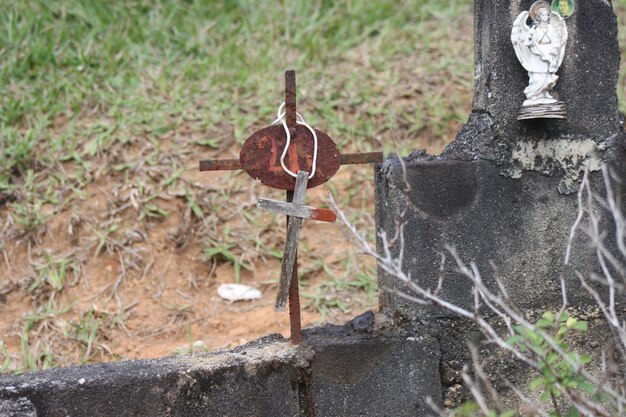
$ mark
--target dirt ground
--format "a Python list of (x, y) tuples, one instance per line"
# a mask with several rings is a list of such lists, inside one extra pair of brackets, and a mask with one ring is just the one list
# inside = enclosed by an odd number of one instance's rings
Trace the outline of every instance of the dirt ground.
[[(57, 366), (162, 356), (232, 347), (272, 332), (289, 337), (288, 311), (273, 311), (285, 231), (285, 218), (256, 210), (258, 197), (284, 199), (284, 192), (264, 187), (241, 172), (198, 172), (199, 159), (237, 158), (242, 141), (253, 132), (271, 123), (272, 118), (259, 116), (261, 107), (275, 102), (276, 97), (240, 97), (237, 89), (215, 90), (203, 84), (196, 93), (184, 99), (184, 107), (155, 121), (137, 111), (136, 118), (124, 119), (124, 109), (111, 109), (96, 102), (58, 114), (45, 130), (45, 139), (32, 148), (42, 156), (54, 150), (55, 157), (42, 162), (35, 156), (10, 173), (11, 190), (0, 197), (0, 372), (20, 372)], [(374, 151), (396, 152), (402, 155), (419, 148), (436, 155), (449, 143), (471, 107), (471, 13), (466, 13), (453, 25), (442, 25), (432, 20), (418, 27), (429, 36), (406, 34), (416, 46), (386, 58), (382, 67), (372, 54), (377, 43), (355, 45), (317, 75), (313, 71), (299, 78), (298, 110), (334, 139), (342, 153)], [(376, 264), (353, 245), (345, 225), (305, 222), (300, 236), (299, 253), (303, 326), (344, 322), (365, 311), (377, 309)], [(373, 244), (375, 240), (373, 167), (369, 166), (342, 166), (330, 182), (307, 192), (307, 205), (327, 207), (330, 194), (351, 223)], [(230, 303), (216, 295), (219, 284), (239, 282), (258, 288), (264, 294), (260, 300)], [(167, 104), (173, 102), (168, 88), (160, 87), (147, 70), (141, 93)], [(282, 89), (282, 74), (263, 81), (280, 93)], [(221, 109), (207, 105), (216, 93), (230, 104)], [(463, 65), (449, 64), (449, 51), (463, 59)], [(50, 149), (45, 143), (63, 143), (64, 149)]]
[[(281, 260), (276, 256), (259, 255), (258, 249), (246, 248), (255, 254), (254, 270), (242, 268), (240, 282), (262, 290), (262, 299), (232, 303), (217, 296), (219, 284), (236, 282), (234, 264), (221, 259), (203, 260), (201, 242), (190, 238), (194, 232), (184, 203), (178, 199), (165, 200), (160, 206), (171, 214), (162, 220), (147, 222), (132, 221), (129, 215), (116, 231), (101, 242), (93, 233), (102, 227), (102, 213), (118, 209), (114, 196), (121, 193), (117, 179), (103, 178), (87, 188), (85, 198), (75, 206), (59, 210), (52, 205), (41, 207), (45, 214), (48, 210), (53, 217), (44, 231), (34, 238), (20, 239), (3, 251), (5, 261), (0, 264), (0, 276), (11, 277), (0, 289), (3, 317), (0, 328), (8, 356), (39, 362), (43, 367), (59, 363), (73, 363), (158, 357), (173, 354), (233, 347), (269, 333), (278, 333), (289, 337), (288, 311), (274, 311), (274, 303)], [(306, 222), (301, 233), (300, 271), (302, 275), (303, 326), (309, 326), (323, 322), (341, 323), (366, 310), (376, 308), (374, 265), (371, 259), (357, 253), (339, 224)], [(273, 250), (282, 251), (284, 222), (279, 216), (261, 215), (268, 221), (256, 230), (245, 226), (246, 218), (237, 213), (224, 213), (217, 230), (231, 229), (239, 233), (256, 233), (269, 235)], [(258, 196), (276, 197), (281, 194), (240, 175), (235, 180), (243, 185), (235, 198), (242, 207), (253, 210)], [(373, 228), (373, 184), (369, 183), (361, 188), (352, 214), (361, 217)], [(187, 181), (210, 185), (217, 176), (234, 175), (221, 173), (199, 173), (191, 165), (182, 175)], [(349, 183), (354, 172), (362, 176), (373, 177), (373, 167), (342, 167), (334, 183)], [(323, 206), (329, 191), (327, 184), (308, 192), (308, 204)], [(54, 292), (48, 275), (60, 273), (63, 261), (66, 274), (63, 291)], [(350, 287), (348, 274), (365, 274), (370, 288), (369, 292), (360, 287)], [(47, 254), (55, 254), (53, 262), (41, 263)], [(19, 317), (32, 324), (30, 330), (25, 328)], [(336, 284), (340, 280), (346, 281), (346, 285)], [(27, 352), (24, 343), (32, 345)]]

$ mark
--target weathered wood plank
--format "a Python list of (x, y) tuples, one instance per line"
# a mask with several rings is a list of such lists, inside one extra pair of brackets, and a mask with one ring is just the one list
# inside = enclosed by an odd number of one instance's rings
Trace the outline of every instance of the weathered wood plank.
[(297, 251), (299, 233), (303, 222), (303, 218), (291, 217), (289, 221), (287, 233), (287, 238), (281, 266), (281, 274), (279, 290), (276, 302), (276, 308), (280, 308), (284, 307), (287, 301), (295, 264)]
[(304, 204), (305, 199), (305, 195), (308, 183), (308, 179), (309, 173), (305, 171), (299, 171), (297, 175), (296, 183), (295, 185), (293, 199), (292, 204)]
[[(278, 293), (275, 306), (278, 308), (284, 307), (287, 302), (296, 259), (299, 233), (302, 225), (303, 219), (298, 217), (289, 217), (289, 221), (287, 231), (287, 238), (281, 266), (281, 274)], [(305, 171), (299, 171), (297, 176), (292, 203), (294, 204), (303, 205), (307, 186), (309, 173)]]
[(334, 223), (336, 220), (336, 213), (329, 209), (317, 208), (304, 205), (299, 205), (271, 199), (260, 198), (257, 204), (257, 208), (261, 210), (272, 212), (294, 217), (298, 217), (303, 219), (320, 221)]

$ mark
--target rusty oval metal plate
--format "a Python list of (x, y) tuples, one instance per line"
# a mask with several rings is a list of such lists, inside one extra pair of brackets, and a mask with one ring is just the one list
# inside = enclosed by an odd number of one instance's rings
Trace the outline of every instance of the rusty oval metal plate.
[[(286, 135), (282, 125), (275, 125), (257, 131), (246, 140), (240, 152), (240, 160), (242, 167), (252, 178), (260, 180), (262, 184), (274, 188), (286, 190), (293, 190), (295, 186), (295, 178), (284, 171), (280, 163), (280, 159), (286, 142)], [(329, 136), (315, 128), (318, 139), (318, 152), (315, 176), (309, 180), (307, 188), (312, 188), (327, 182), (337, 171), (341, 164), (341, 156), (335, 144)], [(312, 134), (306, 127), (298, 125), (295, 133), (292, 137), (289, 148), (285, 157), (285, 164), (292, 172), (296, 173), (300, 170), (311, 171), (314, 146)]]

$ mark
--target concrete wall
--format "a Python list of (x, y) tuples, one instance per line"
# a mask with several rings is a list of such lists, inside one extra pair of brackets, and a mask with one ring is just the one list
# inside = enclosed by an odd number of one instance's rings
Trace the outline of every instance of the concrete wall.
[[(495, 279), (496, 273), (519, 307), (548, 309), (561, 306), (560, 274), (564, 271), (564, 261), (569, 233), (578, 213), (576, 194), (564, 195), (558, 191), (560, 176), (528, 172), (516, 179), (502, 175), (498, 165), (486, 160), (465, 161), (446, 158), (417, 157), (400, 162), (392, 159), (385, 162), (378, 183), (377, 213), (378, 227), (392, 237), (396, 231), (399, 214), (408, 207), (405, 217), (405, 270), (425, 288), (437, 289), (442, 254), (446, 245), (454, 246), (465, 263), (476, 262), (485, 282), (497, 290)], [(381, 271), (379, 273), (380, 286), (391, 290), (380, 292), (381, 310), (392, 316), (400, 315), (408, 319), (424, 319), (432, 315), (449, 314), (434, 308), (418, 305), (399, 296), (397, 291), (406, 292), (398, 279)], [(566, 272), (570, 302), (574, 305), (594, 303), (588, 293), (582, 289), (575, 272), (599, 266), (588, 262), (596, 257), (585, 235), (579, 233), (573, 246), (573, 262)], [(455, 263), (448, 256), (442, 298), (467, 307), (473, 302), (470, 282), (456, 271)], [(607, 233), (607, 243), (616, 251), (614, 236), (615, 227), (605, 214), (602, 227)], [(624, 162), (626, 154), (620, 145), (612, 166), (625, 179)], [(596, 193), (604, 195), (603, 184), (600, 172), (591, 175)], [(397, 243), (390, 249), (397, 255), (401, 247)], [(405, 193), (405, 182), (409, 184), (410, 192)], [(626, 205), (626, 193), (621, 194)]]
[[(610, 2), (603, 0), (576, 1), (577, 11), (567, 22), (569, 39), (554, 95), (567, 104), (568, 120), (545, 119), (518, 121), (517, 114), (523, 101), (528, 75), (516, 58), (510, 39), (513, 20), (523, 10), (527, 10), (534, 0), (475, 0), (475, 91), (472, 113), (458, 135), (441, 156), (431, 156), (419, 151), (404, 159), (390, 158), (383, 163), (377, 181), (376, 215), (378, 231), (394, 237), (400, 220), (405, 224), (404, 271), (423, 287), (434, 290), (438, 287), (441, 256), (446, 244), (455, 247), (465, 263), (475, 262), (485, 282), (496, 291), (495, 275), (500, 278), (512, 299), (530, 317), (538, 318), (544, 310), (558, 310), (562, 302), (559, 276), (565, 274), (570, 305), (577, 310), (580, 318), (594, 320), (595, 302), (581, 286), (575, 272), (599, 272), (594, 253), (583, 233), (578, 234), (573, 246), (573, 263), (564, 270), (564, 261), (569, 233), (578, 213), (577, 192), (585, 167), (590, 167), (593, 191), (601, 196), (605, 195), (600, 167), (607, 162), (624, 181), (617, 192), (626, 208), (626, 140), (616, 94), (620, 55), (617, 37), (617, 21)], [(410, 294), (406, 287), (380, 269), (379, 276), (380, 296), (381, 311), (391, 318), (395, 326), (416, 334), (428, 334), (439, 340), (442, 358), (442, 379), (446, 405), (457, 405), (465, 397), (459, 375), (463, 365), (469, 362), (467, 341), (477, 342), (482, 338), (473, 324), (459, 319), (448, 311), (407, 301), (401, 294)], [(458, 272), (449, 255), (441, 297), (468, 308), (473, 302), (470, 282)], [(513, 380), (522, 381), (528, 376), (528, 370), (497, 354), (498, 369)], [(615, 226), (606, 212), (598, 206), (608, 249), (616, 253)], [(588, 339), (606, 340), (606, 330), (596, 325)], [(401, 251), (397, 239), (389, 249), (397, 256)], [(618, 302), (626, 303), (623, 291)], [(383, 250), (379, 237), (379, 253)]]
[(63, 368), (17, 376), (0, 376), (0, 417), (155, 416), (301, 417), (345, 416), (418, 416), (430, 414), (424, 398), (430, 397), (441, 405), (442, 390), (439, 375), (439, 349), (437, 340), (427, 337), (409, 337), (390, 332), (357, 333), (351, 326), (305, 330), (303, 345), (296, 348), (278, 336), (267, 337), (233, 350), (166, 358)]
[[(540, 156), (542, 147), (550, 147), (560, 139), (565, 139), (569, 142), (557, 149), (561, 156), (556, 161), (567, 159), (570, 166), (548, 160), (538, 161), (536, 170), (552, 175), (562, 169), (572, 176), (586, 161), (585, 156), (593, 156), (603, 149), (605, 141), (621, 131), (622, 119), (618, 111), (616, 88), (619, 68), (620, 56), (617, 34), (617, 20), (610, 2), (603, 0), (576, 1), (576, 11), (566, 22), (569, 35), (564, 61), (557, 74), (559, 79), (554, 90), (554, 95), (566, 104), (569, 117), (565, 120), (538, 119), (530, 121), (517, 121), (517, 114), (525, 97), (523, 91), (528, 84), (528, 74), (517, 59), (510, 40), (513, 21), (521, 11), (528, 10), (534, 0), (474, 0), (475, 48), (475, 89), (472, 113), (455, 140), (443, 154), (451, 158), (467, 160), (484, 159), (496, 163), (505, 175), (518, 176), (521, 170), (530, 168), (519, 154), (525, 150), (536, 150)], [(569, 188), (562, 184), (562, 191), (575, 191), (575, 185), (570, 182)]]

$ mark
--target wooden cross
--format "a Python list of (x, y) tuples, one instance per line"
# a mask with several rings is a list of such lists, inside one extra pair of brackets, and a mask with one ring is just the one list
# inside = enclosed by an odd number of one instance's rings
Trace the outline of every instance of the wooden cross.
[(299, 129), (296, 116), (296, 82), (295, 71), (291, 70), (285, 72), (285, 119), (292, 138), (288, 151), (290, 170), (298, 173), (298, 178), (294, 179), (285, 173), (278, 159), (279, 150), (283, 151), (285, 144), (283, 126), (272, 126), (256, 132), (246, 140), (241, 150), (239, 159), (211, 160), (202, 160), (199, 164), (200, 171), (215, 171), (244, 169), (252, 177), (271, 187), (286, 190), (286, 203), (268, 199), (260, 199), (257, 208), (287, 214), (287, 241), (281, 269), (281, 277), (276, 306), (284, 306), (288, 294), (290, 319), (291, 343), (298, 345), (301, 341), (301, 326), (298, 275), (297, 266), (297, 240), (303, 219), (334, 222), (337, 217), (332, 210), (315, 208), (304, 205), (304, 196), (306, 189), (319, 185), (329, 180), (341, 165), (378, 163), (383, 161), (383, 152), (361, 153), (341, 155), (330, 138), (322, 132), (316, 130), (319, 146), (317, 169), (315, 175), (309, 180), (307, 170), (311, 165), (311, 155), (306, 149), (308, 142), (304, 134)]
[(286, 303), (292, 279), (297, 256), (297, 246), (299, 233), (304, 219), (306, 219), (329, 222), (335, 222), (337, 216), (332, 210), (315, 208), (304, 205), (306, 191), (309, 173), (305, 171), (298, 171), (292, 203), (287, 203), (275, 200), (261, 198), (256, 207), (262, 210), (288, 215), (287, 237), (281, 267), (281, 275), (279, 289), (276, 304), (276, 308), (282, 308)]

